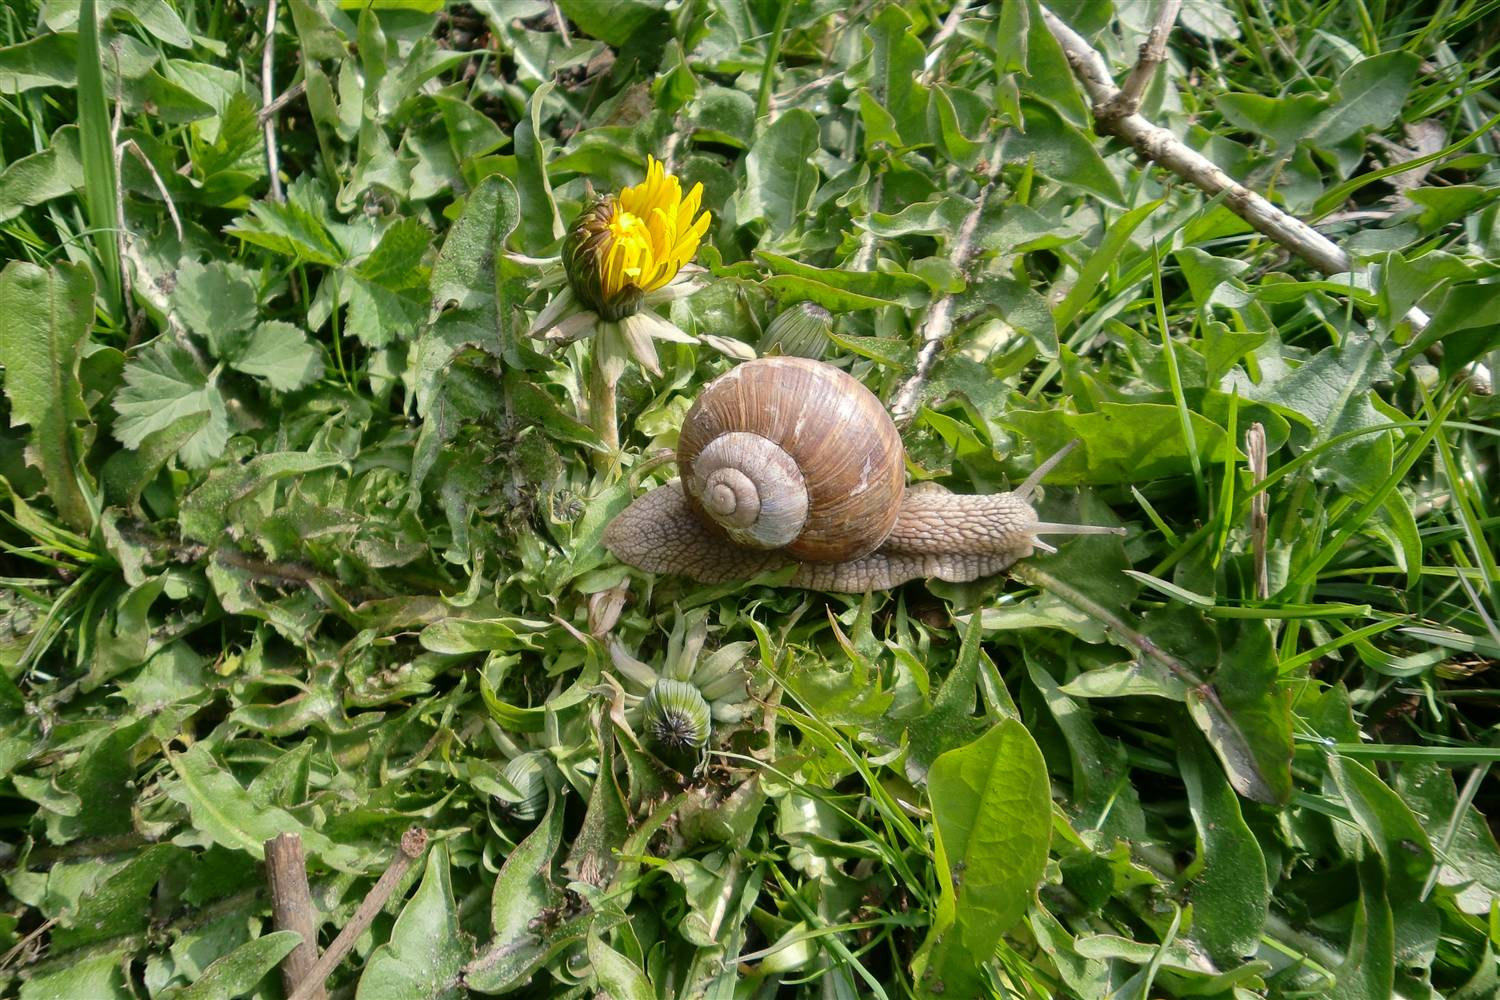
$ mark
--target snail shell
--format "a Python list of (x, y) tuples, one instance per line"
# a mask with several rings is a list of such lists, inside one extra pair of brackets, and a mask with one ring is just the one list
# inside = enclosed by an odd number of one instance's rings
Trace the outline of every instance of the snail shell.
[(904, 454), (899, 434), (878, 399), (856, 379), (839, 369), (804, 358), (776, 357), (742, 363), (708, 385), (688, 413), (679, 437), (678, 462), (689, 504), (720, 527), (737, 544), (756, 549), (780, 549), (796, 560), (835, 561), (859, 558), (877, 549), (894, 528), (904, 492)]

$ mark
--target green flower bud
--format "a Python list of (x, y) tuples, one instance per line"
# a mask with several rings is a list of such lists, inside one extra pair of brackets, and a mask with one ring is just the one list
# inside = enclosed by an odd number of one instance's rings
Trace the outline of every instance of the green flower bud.
[(833, 324), (832, 315), (824, 308), (812, 302), (804, 301), (793, 305), (776, 316), (764, 331), (757, 351), (763, 356), (773, 354), (820, 359), (825, 354)]
[(642, 703), (644, 737), (649, 748), (663, 762), (685, 774), (693, 773), (701, 763), (711, 731), (711, 708), (696, 687), (684, 681), (663, 679), (656, 682)]
[(548, 763), (543, 752), (537, 751), (524, 754), (511, 760), (502, 771), (502, 776), (521, 796), (518, 800), (506, 802), (507, 811), (515, 819), (522, 822), (530, 822), (539, 818), (546, 809), (549, 792), (547, 778)]

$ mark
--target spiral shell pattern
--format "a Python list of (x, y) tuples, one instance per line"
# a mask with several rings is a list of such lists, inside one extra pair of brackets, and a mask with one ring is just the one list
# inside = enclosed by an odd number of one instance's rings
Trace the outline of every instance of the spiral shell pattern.
[(803, 358), (773, 357), (740, 364), (707, 386), (687, 415), (679, 438), (678, 461), (689, 502), (739, 544), (758, 549), (781, 549), (798, 560), (831, 561), (858, 558), (875, 550), (894, 527), (904, 491), (904, 454), (899, 435), (878, 399), (853, 377), (836, 368)]

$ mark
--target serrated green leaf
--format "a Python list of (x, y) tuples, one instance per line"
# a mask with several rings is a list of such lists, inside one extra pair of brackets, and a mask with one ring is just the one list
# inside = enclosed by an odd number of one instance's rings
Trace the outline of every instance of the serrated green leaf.
[(185, 418), (200, 414), (206, 415), (206, 421), (181, 445), (180, 456), (189, 467), (203, 467), (222, 454), (229, 435), (228, 418), (220, 392), (183, 348), (167, 339), (158, 339), (124, 368), (124, 385), (112, 403), (118, 415), (112, 432), (127, 448), (138, 449), (149, 435), (166, 430)]
[(79, 364), (93, 318), (94, 282), (87, 266), (62, 264), (49, 271), (23, 261), (11, 261), (0, 275), (0, 362), (4, 367), (4, 388), (10, 403), (10, 426), (30, 425), (28, 461), (38, 467), (47, 483), (49, 496), (66, 523), (85, 532), (93, 522), (92, 508), (85, 492), (93, 483), (82, 461), (78, 423), (89, 418), (79, 381)]
[(322, 376), (324, 369), (321, 350), (309, 340), (304, 331), (288, 323), (273, 320), (260, 323), (250, 334), (243, 348), (229, 364), (237, 370), (266, 379), (273, 389), (284, 392), (296, 390), (312, 383)]
[(262, 861), (264, 842), (282, 833), (294, 833), (300, 836), (309, 858), (339, 870), (360, 874), (363, 870), (361, 853), (353, 848), (334, 843), (323, 834), (303, 824), (285, 810), (256, 802), (200, 742), (183, 753), (165, 753), (177, 780), (165, 783), (166, 795), (187, 807), (192, 818), (192, 829), (185, 838), (200, 843), (213, 843)]
[(256, 289), (249, 272), (237, 264), (215, 261), (205, 264), (190, 259), (177, 269), (176, 282), (170, 297), (176, 316), (192, 331), (205, 339), (216, 357), (231, 356), (243, 341), (234, 334), (250, 329), (255, 324), (258, 308)]

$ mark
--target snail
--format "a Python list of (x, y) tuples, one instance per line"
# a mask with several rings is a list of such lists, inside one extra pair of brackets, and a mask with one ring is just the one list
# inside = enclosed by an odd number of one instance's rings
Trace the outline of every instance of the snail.
[(1040, 522), (1030, 501), (1042, 477), (1065, 456), (1071, 445), (1042, 463), (1015, 491), (990, 495), (956, 495), (934, 484), (905, 487), (904, 451), (898, 431), (878, 399), (856, 379), (832, 365), (797, 357), (770, 357), (740, 364), (710, 383), (689, 410), (679, 436), (677, 462), (681, 478), (642, 495), (609, 523), (602, 538), (606, 548), (622, 561), (647, 572), (676, 574), (713, 585), (796, 564), (791, 585), (840, 593), (887, 589), (920, 577), (961, 583), (1000, 572), (1037, 549), (1054, 552), (1038, 535), (1124, 533), (1120, 528)]

